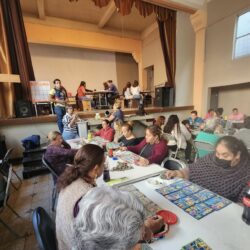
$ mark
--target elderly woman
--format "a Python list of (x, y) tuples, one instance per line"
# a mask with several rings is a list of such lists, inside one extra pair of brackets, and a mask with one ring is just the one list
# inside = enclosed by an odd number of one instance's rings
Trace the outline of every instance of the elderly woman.
[(48, 138), (50, 142), (50, 143), (47, 148), (44, 156), (47, 161), (51, 166), (58, 176), (61, 175), (66, 167), (66, 165), (73, 162), (73, 159), (77, 151), (76, 149), (71, 149), (69, 144), (66, 143), (63, 139), (61, 133), (60, 133), (56, 131), (52, 131), (48, 133)]
[(168, 149), (166, 145), (166, 141), (162, 139), (161, 138), (161, 129), (157, 126), (152, 126), (146, 127), (146, 130), (145, 139), (135, 146), (122, 147), (121, 150), (128, 150), (140, 155), (141, 157), (138, 163), (139, 165), (144, 166), (148, 165), (153, 163), (160, 164), (167, 155), (168, 153)]
[(248, 152), (243, 142), (233, 137), (229, 136), (226, 136), (219, 139), (216, 145), (216, 149), (215, 153), (211, 154), (199, 159), (195, 163), (190, 165), (184, 170), (178, 170), (172, 171), (168, 170), (166, 173), (166, 177), (169, 178), (179, 177), (188, 179), (193, 182), (218, 194), (235, 202), (240, 202), (244, 194), (247, 184), (250, 180), (250, 157)]
[[(84, 249), (93, 250), (133, 250), (141, 239), (145, 239), (145, 230), (147, 226), (144, 225), (149, 222), (152, 226), (153, 220), (145, 222), (144, 208), (141, 202), (130, 193), (109, 187), (106, 186), (93, 189), (86, 194), (77, 205), (78, 207), (76, 217), (73, 226), (74, 230), (73, 249), (78, 250)], [(162, 225), (161, 218), (157, 218), (156, 222), (159, 226)], [(144, 249), (139, 247), (138, 249)]]
[(89, 190), (96, 186), (96, 179), (102, 175), (104, 168), (104, 164), (105, 160), (104, 153), (103, 149), (96, 145), (88, 144), (79, 149), (74, 159), (74, 164), (66, 168), (63, 174), (59, 177), (58, 182), (58, 188), (60, 192), (59, 194), (56, 215), (56, 233), (58, 244), (58, 250), (64, 250), (71, 249), (72, 236), (73, 232), (71, 227), (71, 223), (73, 220), (73, 212), (74, 206), (78, 200), (82, 198)]
[(123, 124), (121, 129), (122, 133), (122, 135), (118, 140), (119, 144), (126, 147), (129, 146), (134, 146), (138, 144), (139, 143), (137, 138), (134, 136), (133, 131), (133, 127), (131, 122), (128, 122)]

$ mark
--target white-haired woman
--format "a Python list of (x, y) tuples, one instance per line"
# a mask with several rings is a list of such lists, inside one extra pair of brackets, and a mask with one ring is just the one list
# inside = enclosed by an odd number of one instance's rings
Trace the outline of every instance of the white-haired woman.
[[(144, 208), (141, 202), (137, 198), (127, 191), (123, 191), (106, 186), (92, 188), (76, 205), (74, 212), (75, 219), (73, 223), (74, 237), (72, 244), (74, 250), (86, 249), (91, 250), (127, 250), (138, 249), (136, 246), (139, 241), (145, 238), (145, 217)], [(161, 226), (163, 225), (158, 223), (160, 219), (156, 222)]]

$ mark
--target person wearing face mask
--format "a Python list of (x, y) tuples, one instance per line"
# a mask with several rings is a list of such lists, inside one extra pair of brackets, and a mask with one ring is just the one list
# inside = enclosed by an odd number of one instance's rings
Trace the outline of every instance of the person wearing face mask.
[(134, 146), (122, 147), (121, 150), (128, 150), (133, 152), (141, 156), (141, 157), (137, 164), (143, 166), (145, 166), (153, 163), (160, 164), (163, 160), (168, 154), (168, 149), (166, 144), (166, 140), (161, 139), (162, 130), (157, 126), (153, 125), (148, 127), (147, 126), (145, 137), (145, 139), (141, 141), (138, 145)]
[(235, 202), (241, 202), (248, 183), (250, 180), (250, 157), (246, 147), (242, 141), (232, 136), (226, 136), (220, 138), (217, 142), (215, 149), (215, 152), (199, 159), (194, 163), (190, 165), (184, 170), (175, 170), (173, 171), (167, 170), (165, 174), (168, 179), (177, 177), (185, 178), (199, 185)]

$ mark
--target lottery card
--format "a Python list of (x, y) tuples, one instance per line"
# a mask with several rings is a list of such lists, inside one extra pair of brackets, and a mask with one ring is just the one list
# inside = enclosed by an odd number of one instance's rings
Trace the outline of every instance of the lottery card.
[(199, 238), (186, 245), (181, 248), (181, 250), (213, 250), (201, 239)]
[(214, 211), (213, 210), (213, 209), (206, 205), (207, 204), (201, 203), (197, 203), (199, 204), (195, 204), (195, 205), (190, 207), (184, 210), (188, 213), (193, 217), (198, 220), (202, 218), (208, 214)]
[(187, 196), (187, 197), (182, 198), (178, 200), (173, 201), (174, 204), (183, 209), (185, 209), (196, 204), (197, 203), (199, 203), (199, 200), (196, 198), (191, 196)]
[(143, 205), (145, 206), (150, 203), (152, 203), (152, 201), (145, 196), (140, 196), (142, 197), (138, 197)]
[(215, 210), (219, 210), (227, 206), (227, 205), (231, 204), (231, 201), (224, 198), (220, 196), (217, 196), (217, 195), (205, 201), (205, 204), (209, 206), (210, 207)]
[(145, 206), (146, 211), (147, 209), (148, 214), (150, 214), (152, 216), (156, 214), (160, 209), (161, 211), (161, 208), (157, 205), (154, 203), (152, 202), (146, 205)]
[(174, 188), (175, 188), (175, 190), (183, 189), (184, 188), (192, 184), (188, 181), (186, 180), (181, 179), (183, 180), (180, 180), (169, 185), (170, 186)]
[(165, 196), (168, 200), (173, 201), (177, 200), (186, 196), (186, 192), (185, 194), (183, 190), (178, 190), (180, 191), (175, 192), (165, 195)]
[(201, 202), (209, 199), (213, 197), (214, 195), (215, 197), (215, 194), (207, 190), (202, 190), (198, 192), (192, 195), (201, 201)]
[(203, 189), (199, 186), (194, 184), (192, 184), (188, 186), (183, 188), (183, 192), (187, 195), (191, 195)]

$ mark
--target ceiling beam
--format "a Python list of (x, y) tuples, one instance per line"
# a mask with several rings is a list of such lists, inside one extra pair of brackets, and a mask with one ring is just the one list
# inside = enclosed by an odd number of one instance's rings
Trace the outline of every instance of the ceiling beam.
[(101, 28), (103, 28), (110, 19), (116, 10), (116, 7), (114, 1), (110, 1), (109, 5), (108, 5), (107, 9), (103, 15), (100, 19), (99, 24), (98, 22), (98, 27)]
[(163, 7), (167, 8), (181, 11), (186, 12), (192, 14), (194, 14), (197, 10), (196, 8), (190, 7), (186, 5), (179, 3), (178, 3), (173, 0), (144, 0), (142, 1), (146, 2)]
[(44, 20), (45, 18), (45, 11), (44, 0), (37, 0), (37, 4), (38, 14), (39, 18)]

